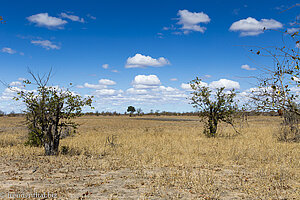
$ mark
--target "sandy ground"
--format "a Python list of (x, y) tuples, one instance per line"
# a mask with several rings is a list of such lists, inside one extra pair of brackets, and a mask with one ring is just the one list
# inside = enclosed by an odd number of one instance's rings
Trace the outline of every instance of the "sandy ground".
[[(183, 189), (169, 186), (168, 182), (159, 186), (155, 182), (158, 176), (166, 175), (166, 172), (170, 170), (169, 168), (146, 169), (142, 170), (121, 169), (108, 171), (103, 171), (94, 169), (86, 169), (78, 167), (66, 166), (60, 168), (52, 167), (46, 170), (33, 166), (25, 167), (22, 163), (22, 159), (18, 160), (11, 160), (8, 162), (1, 157), (0, 191), (2, 200), (3, 199), (214, 199), (204, 194), (196, 194), (187, 188)], [(192, 168), (192, 173), (202, 173), (204, 178), (206, 174), (213, 174), (218, 177), (219, 184), (226, 188), (226, 182), (233, 181), (243, 183), (251, 180), (251, 175), (245, 172), (237, 166), (230, 169), (213, 168), (206, 166)], [(249, 199), (246, 193), (241, 193), (233, 191), (225, 190), (220, 192), (222, 197), (219, 199)], [(44, 193), (51, 198), (32, 198), (36, 195), (43, 195)], [(27, 196), (27, 198), (11, 198), (22, 194)], [(39, 161), (44, 160), (42, 155)], [(29, 198), (28, 195), (34, 195)]]

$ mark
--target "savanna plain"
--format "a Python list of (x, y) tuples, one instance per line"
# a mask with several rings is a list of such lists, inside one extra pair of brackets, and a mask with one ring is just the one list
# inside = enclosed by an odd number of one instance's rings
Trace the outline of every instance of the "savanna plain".
[(84, 116), (74, 120), (80, 124), (77, 134), (62, 139), (60, 145), (60, 154), (56, 156), (44, 156), (44, 148), (24, 146), (27, 135), (24, 117), (0, 117), (0, 198), (9, 199), (8, 194), (24, 194), (49, 192), (57, 195), (55, 199), (208, 199), (300, 199), (300, 148), (299, 143), (285, 142), (278, 142), (274, 136), (279, 130), (280, 117), (254, 116), (249, 118), (247, 123), (243, 122), (236, 124), (240, 134), (236, 135), (231, 127), (225, 124), (221, 124), (218, 130), (219, 137), (213, 138), (207, 138), (203, 133), (203, 125), (197, 116)]

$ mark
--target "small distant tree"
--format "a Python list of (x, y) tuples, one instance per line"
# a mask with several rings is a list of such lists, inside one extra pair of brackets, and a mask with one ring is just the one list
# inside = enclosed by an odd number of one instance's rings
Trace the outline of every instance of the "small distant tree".
[(23, 81), (24, 85), (36, 85), (36, 92), (24, 90), (17, 92), (18, 96), (14, 100), (20, 100), (24, 102), (26, 106), (26, 110), (25, 110), (27, 126), (29, 131), (28, 144), (38, 146), (44, 146), (45, 151), (45, 155), (58, 155), (59, 145), (62, 132), (67, 128), (77, 128), (78, 124), (71, 120), (82, 115), (82, 106), (91, 106), (92, 101), (92, 97), (82, 99), (79, 95), (74, 95), (71, 91), (57, 88), (58, 87), (47, 86), (51, 74), (51, 70), (47, 77), (44, 76), (36, 75), (29, 71), (35, 83), (32, 83), (28, 80)]
[(13, 111), (12, 111), (7, 115), (10, 117), (15, 117), (16, 115), (17, 114)]
[(155, 113), (156, 116), (160, 116), (159, 115), (160, 110), (156, 110)]
[(130, 118), (132, 115), (136, 110), (133, 106), (129, 106), (127, 109), (127, 112), (131, 113), (130, 114)]
[(1, 109), (0, 112), (0, 116), (4, 116), (5, 115), (5, 111), (4, 113)]
[(139, 107), (136, 111), (139, 117), (142, 113), (142, 109), (140, 108)]
[(208, 137), (215, 137), (217, 132), (218, 124), (222, 121), (231, 125), (238, 134), (238, 132), (234, 126), (234, 120), (233, 118), (238, 109), (238, 107), (234, 100), (236, 93), (233, 89), (227, 92), (226, 92), (224, 87), (220, 88), (217, 88), (215, 94), (206, 86), (204, 86), (200, 79), (197, 77), (189, 83), (193, 91), (191, 94), (194, 95), (189, 99), (193, 102), (190, 103), (201, 112), (198, 113), (205, 124), (203, 133)]

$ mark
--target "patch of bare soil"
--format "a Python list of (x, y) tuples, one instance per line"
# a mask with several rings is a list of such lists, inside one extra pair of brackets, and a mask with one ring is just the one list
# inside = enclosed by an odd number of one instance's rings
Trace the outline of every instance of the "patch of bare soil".
[[(251, 175), (243, 172), (237, 167), (230, 169), (222, 169), (217, 167), (201, 166), (192, 169), (178, 168), (168, 168), (142, 169), (135, 170), (126, 168), (118, 169), (105, 170), (98, 168), (88, 168), (80, 167), (78, 163), (64, 163), (58, 162), (59, 157), (55, 157), (51, 161), (47, 157), (41, 156), (35, 159), (36, 165), (32, 165), (32, 159), (28, 164), (26, 158), (13, 159), (1, 157), (0, 172), (0, 193), (2, 199), (227, 199), (247, 199), (247, 194), (232, 190), (229, 186), (233, 184), (228, 181), (243, 184), (251, 180)], [(184, 186), (176, 184), (177, 179), (183, 174), (188, 174), (192, 182), (193, 177), (204, 178), (198, 182), (206, 183), (203, 186), (204, 190), (198, 192), (193, 189), (193, 184)], [(41, 195), (46, 194), (46, 198), (33, 198), (37, 196), (28, 197), (28, 195), (35, 195)], [(204, 191), (208, 189), (207, 184), (213, 184), (215, 188), (211, 188), (211, 191)], [(27, 195), (27, 198), (10, 198), (19, 196), (16, 195)], [(81, 162), (89, 158), (84, 158), (77, 162)], [(46, 164), (50, 161), (50, 163), (48, 168)], [(212, 180), (213, 176), (216, 179)]]

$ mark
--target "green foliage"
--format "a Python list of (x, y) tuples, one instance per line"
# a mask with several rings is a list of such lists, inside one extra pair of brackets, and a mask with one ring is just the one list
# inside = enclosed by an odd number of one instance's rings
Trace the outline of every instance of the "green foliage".
[[(204, 86), (200, 79), (197, 77), (189, 83), (193, 90), (191, 99), (193, 107), (194, 107), (200, 110), (199, 114), (202, 118), (205, 123), (204, 131), (203, 133), (208, 137), (215, 137), (217, 132), (218, 123), (222, 121), (228, 123), (234, 127), (234, 123), (233, 116), (238, 111), (238, 107), (234, 100), (236, 93), (234, 89), (230, 90), (231, 91), (226, 92), (224, 87), (220, 88), (217, 88), (214, 96), (212, 92), (208, 87)], [(237, 133), (236, 129), (235, 130)]]
[(127, 112), (130, 112), (130, 116), (132, 116), (132, 115), (136, 110), (133, 106), (129, 106), (127, 109)]
[[(24, 102), (26, 106), (25, 112), (26, 116), (27, 127), (29, 131), (27, 145), (44, 146), (46, 155), (57, 155), (58, 153), (59, 142), (63, 131), (67, 127), (77, 128), (78, 124), (77, 124), (71, 120), (82, 115), (82, 106), (91, 106), (92, 101), (92, 97), (83, 99), (79, 95), (75, 95), (68, 89), (63, 89), (47, 85), (51, 72), (45, 80), (39, 76), (35, 76), (33, 73), (29, 72), (35, 81), (35, 85), (37, 86), (36, 91), (23, 90), (18, 92), (18, 97), (15, 97), (15, 100), (20, 100)], [(23, 81), (25, 86), (34, 85), (28, 80)]]
[(41, 140), (39, 136), (38, 138), (38, 135), (42, 134), (37, 132), (39, 130), (31, 130), (29, 129), (27, 141), (25, 143), (26, 146), (29, 146), (27, 145), (37, 147), (42, 147), (43, 145)]

